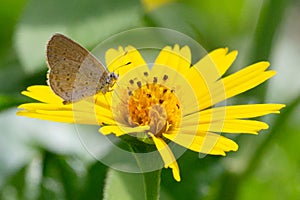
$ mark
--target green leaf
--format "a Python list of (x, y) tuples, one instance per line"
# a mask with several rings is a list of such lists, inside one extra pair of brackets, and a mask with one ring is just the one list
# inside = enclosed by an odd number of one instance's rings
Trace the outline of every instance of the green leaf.
[(111, 169), (109, 169), (106, 180), (104, 191), (104, 199), (107, 200), (121, 199), (132, 200), (145, 199), (144, 195), (144, 191), (143, 184), (143, 179), (141, 174), (132, 174), (121, 172)]
[(142, 174), (137, 174), (121, 172), (111, 169), (109, 169), (106, 180), (104, 191), (104, 199), (107, 200), (123, 199), (126, 200), (143, 200), (141, 199), (150, 200), (155, 200), (159, 199), (160, 177), (161, 170), (151, 172)]
[(17, 97), (13, 95), (0, 94), (0, 111), (7, 109), (11, 107), (16, 106), (20, 104), (25, 102), (23, 98)]
[(190, 9), (184, 5), (175, 3), (172, 3), (158, 8), (149, 13), (145, 16), (145, 20), (148, 25), (152, 26), (170, 28), (188, 35), (202, 44), (206, 44), (209, 41), (205, 41), (202, 34), (200, 33), (203, 33), (203, 27), (200, 20), (196, 20), (194, 19), (199, 19), (199, 15), (198, 15)]
[(24, 77), (24, 72), (18, 60), (17, 59), (16, 53), (12, 47), (8, 49), (7, 50), (7, 55), (3, 57), (0, 60), (0, 93), (10, 93), (14, 92), (21, 87), (22, 87), (22, 80)]
[[(79, 175), (70, 165), (66, 157), (65, 157), (45, 151), (43, 161), (43, 166), (42, 179), (41, 186), (40, 199), (77, 199), (79, 194), (80, 188), (82, 187), (81, 180)], [(73, 159), (69, 161), (74, 161)]]
[(96, 199), (94, 200), (103, 199), (103, 191), (106, 173), (107, 171), (107, 166), (99, 162), (97, 162), (88, 168), (88, 174), (85, 182), (84, 185), (83, 191), (81, 193), (81, 198), (79, 199), (87, 199), (91, 200)]
[[(290, 3), (292, 3), (292, 0), (271, 0), (269, 1), (264, 1), (262, 9), (260, 13), (259, 19), (252, 44), (252, 48), (250, 54), (249, 60), (252, 62), (263, 60), (268, 60), (270, 56), (273, 45), (274, 40), (277, 33), (280, 29), (281, 23), (284, 18), (285, 13)], [(276, 13), (276, 15), (273, 14)]]
[(297, 98), (290, 102), (280, 115), (276, 117), (275, 123), (272, 127), (272, 132), (268, 134), (267, 140), (263, 143), (263, 147), (254, 158), (248, 168), (243, 177), (240, 186), (237, 199), (297, 199), (299, 196), (299, 192), (298, 188), (299, 184), (299, 179), (295, 175), (299, 173), (300, 153), (299, 143), (300, 137), (300, 128), (299, 123), (300, 117), (299, 113), (300, 105), (300, 94)]
[[(252, 32), (248, 30), (255, 27), (255, 20), (252, 19), (257, 15), (257, 4), (254, 5), (245, 1), (234, 0), (229, 3), (226, 1), (212, 0), (208, 1), (190, 0), (178, 0), (179, 3), (170, 3), (156, 9), (146, 15), (146, 21), (152, 26), (157, 26), (169, 28), (177, 30), (188, 35), (197, 41), (202, 45), (209, 50), (222, 46), (229, 46), (227, 45), (234, 42), (240, 45), (241, 36), (249, 37)], [(249, 10), (246, 14), (244, 11), (246, 6), (247, 10)]]
[[(246, 161), (245, 159), (242, 163), (246, 163), (244, 168), (237, 171), (229, 172), (225, 173), (220, 181), (221, 185), (218, 198), (229, 199), (239, 199), (238, 196), (242, 191), (239, 191), (241, 187), (243, 182), (248, 180), (257, 171), (262, 163), (272, 163), (266, 161), (266, 154), (270, 153), (270, 149), (274, 148), (274, 140), (279, 139), (284, 140), (279, 136), (284, 137), (290, 137), (289, 136), (290, 132), (286, 130), (285, 125), (290, 120), (293, 115), (300, 103), (300, 94), (298, 97), (294, 99), (289, 103), (287, 107), (282, 109), (281, 114), (277, 116), (274, 122), (270, 126), (269, 133), (261, 136), (260, 142), (257, 138), (256, 141), (256, 146), (252, 145), (247, 149), (251, 149), (251, 152), (247, 151), (239, 152), (242, 158), (248, 157)], [(272, 154), (278, 157), (277, 152)], [(252, 143), (250, 143), (247, 139), (248, 145)], [(279, 198), (282, 199), (290, 199), (288, 198)], [(299, 121), (299, 119), (296, 120)]]
[(25, 182), (27, 167), (29, 166), (25, 166), (21, 168), (21, 169), (11, 176), (2, 188), (0, 188), (0, 195), (0, 199), (24, 199), (25, 188), (26, 186)]
[(283, 127), (284, 127), (285, 123), (292, 119), (291, 118), (291, 117), (296, 110), (296, 109), (300, 104), (300, 95), (299, 95), (289, 103), (288, 102), (287, 107), (283, 108), (279, 116), (276, 116), (276, 120), (273, 123), (270, 130), (269, 129), (270, 134), (266, 135), (266, 137), (256, 150), (255, 148), (255, 150), (253, 155), (251, 158), (247, 167), (243, 173), (244, 177), (251, 173), (256, 169), (258, 164), (262, 161), (264, 157), (263, 157), (268, 148), (274, 139), (278, 137), (282, 134), (286, 133)]
[[(283, 19), (288, 7), (292, 2), (292, 0), (272, 0), (268, 1), (264, 1), (264, 2), (259, 18), (251, 48), (249, 59), (251, 63), (254, 62), (264, 60), (269, 60), (271, 55), (274, 42), (276, 38), (277, 33), (280, 31), (281, 23)], [(268, 82), (264, 84), (263, 83), (262, 87), (256, 88), (252, 91), (256, 94), (260, 94), (259, 104), (265, 101), (267, 90), (267, 86)]]
[(221, 176), (224, 169), (224, 166), (220, 163), (221, 159), (227, 159), (227, 157), (216, 156), (212, 155), (208, 155), (205, 157), (200, 159), (198, 153), (188, 150), (177, 160), (180, 168), (181, 181), (178, 184), (173, 178), (171, 170), (167, 169), (162, 171), (161, 186), (162, 194), (164, 194), (168, 197), (172, 199), (185, 199), (188, 197), (189, 200), (205, 199), (213, 193), (214, 193), (214, 187), (213, 183)]
[(4, 54), (4, 56), (8, 54), (11, 47), (12, 43), (13, 32), (19, 16), (24, 5), (26, 1), (27, 0), (20, 0), (16, 1), (0, 1), (1, 4), (0, 9), (0, 27), (2, 27), (0, 33), (0, 61), (2, 57)]
[(89, 1), (73, 0), (68, 0), (62, 1), (58, 0), (46, 1), (32, 0), (25, 10), (17, 27), (15, 37), (15, 44), (17, 48), (18, 55), (26, 71), (31, 73), (37, 70), (45, 61), (45, 46), (48, 40), (54, 33), (59, 32), (66, 34), (74, 40), (86, 47), (91, 47), (103, 40), (114, 34), (132, 27), (139, 25), (139, 1), (137, 0), (124, 1), (120, 0), (115, 1), (105, 0), (93, 0)]
[(7, 55), (6, 55), (0, 59), (0, 111), (1, 111), (10, 107), (15, 106), (22, 103), (28, 102), (29, 98), (27, 98), (21, 95), (21, 91), (25, 90), (26, 86), (34, 84), (46, 84), (46, 70), (41, 70), (38, 72), (30, 75), (24, 71), (17, 57), (15, 50), (11, 46), (7, 51)]
[[(242, 31), (247, 32), (252, 25), (254, 27), (253, 17), (257, 11), (253, 9), (253, 5), (244, 0), (233, 0), (229, 3), (228, 1), (212, 0), (208, 1), (190, 0), (178, 0), (179, 2), (184, 3), (190, 7), (190, 9), (197, 13), (200, 17), (193, 20), (201, 22), (205, 31), (205, 35), (209, 38), (215, 40), (215, 44), (219, 45), (229, 38), (227, 37), (233, 37)], [(245, 13), (245, 7), (247, 7), (247, 10), (251, 10), (253, 12)], [(243, 23), (246, 21), (250, 22), (246, 24)], [(247, 20), (252, 19), (249, 21)]]

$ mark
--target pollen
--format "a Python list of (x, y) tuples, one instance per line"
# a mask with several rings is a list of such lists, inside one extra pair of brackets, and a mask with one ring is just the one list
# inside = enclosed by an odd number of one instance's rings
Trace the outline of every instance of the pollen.
[(160, 136), (164, 133), (173, 128), (179, 126), (180, 121), (181, 117), (180, 103), (174, 91), (160, 84), (152, 83), (150, 84), (140, 85), (136, 90), (132, 91), (129, 100), (128, 104), (129, 108), (129, 113), (130, 121), (131, 121), (138, 126), (150, 125), (150, 133), (157, 135), (155, 136)]

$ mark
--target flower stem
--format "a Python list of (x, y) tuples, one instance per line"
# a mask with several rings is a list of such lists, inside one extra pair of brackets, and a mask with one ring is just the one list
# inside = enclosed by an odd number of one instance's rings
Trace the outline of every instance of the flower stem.
[(160, 183), (161, 177), (161, 169), (155, 171), (144, 173), (143, 172), (144, 181), (145, 195), (145, 199), (148, 200), (158, 200), (159, 198)]
[[(150, 172), (146, 172), (142, 173), (143, 177), (143, 181), (145, 196), (145, 200), (158, 200), (159, 198), (159, 197), (161, 174), (162, 169), (160, 169)], [(132, 152), (136, 153), (140, 152), (140, 150), (138, 146), (132, 145), (128, 143), (128, 145)], [(135, 156), (136, 160), (142, 171), (143, 171), (143, 164), (140, 162), (139, 157)]]

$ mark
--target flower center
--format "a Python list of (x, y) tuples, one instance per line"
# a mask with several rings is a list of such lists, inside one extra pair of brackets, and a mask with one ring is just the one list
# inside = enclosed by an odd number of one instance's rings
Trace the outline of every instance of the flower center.
[(181, 116), (181, 112), (180, 105), (178, 99), (175, 94), (174, 91), (160, 84), (154, 83), (146, 84), (142, 86), (140, 82), (137, 82), (138, 88), (130, 93), (129, 104), (129, 115), (133, 123), (137, 125), (149, 125), (151, 133), (157, 136), (161, 136), (161, 134), (167, 132), (170, 128), (179, 126)]

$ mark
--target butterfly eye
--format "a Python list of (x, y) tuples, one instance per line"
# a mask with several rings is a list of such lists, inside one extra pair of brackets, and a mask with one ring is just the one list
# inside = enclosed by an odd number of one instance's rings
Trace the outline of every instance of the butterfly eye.
[(113, 79), (118, 79), (119, 78), (118, 74), (117, 74), (113, 72), (110, 74), (110, 78)]

